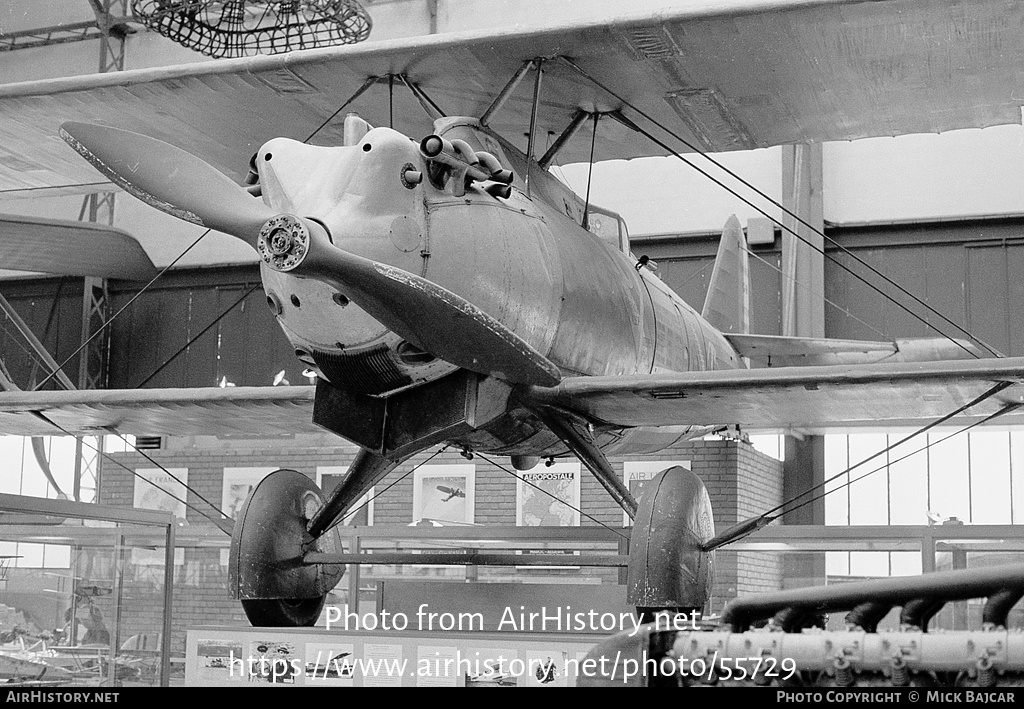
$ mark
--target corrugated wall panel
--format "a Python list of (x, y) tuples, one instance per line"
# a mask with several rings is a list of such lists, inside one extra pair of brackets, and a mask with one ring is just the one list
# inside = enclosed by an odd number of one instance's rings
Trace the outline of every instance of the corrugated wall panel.
[[(151, 375), (193, 337), (198, 335), (260, 280), (256, 267), (171, 272), (124, 311), (113, 326), (110, 386), (132, 388)], [(285, 369), (287, 379), (294, 384), (306, 383), (301, 375), (302, 367), (265, 303), (262, 289), (258, 287), (147, 383), (145, 387), (197, 387), (216, 386), (223, 380), (238, 385), (271, 385), (276, 374)], [(112, 295), (112, 308), (116, 311), (135, 295), (136, 290), (126, 286)]]
[[(83, 287), (81, 279), (67, 278), (61, 288), (58, 279), (31, 282), (17, 281), (5, 285), (3, 292), (18, 314), (42, 342), (50, 354), (60, 363), (71, 357), (63, 370), (77, 385), (79, 358), (73, 354), (80, 344), (82, 295)], [(6, 318), (0, 313), (0, 354), (15, 384), (27, 390), (46, 377), (46, 369), (38, 365), (29, 345)], [(44, 385), (44, 389), (60, 389), (59, 385), (52, 381)]]
[[(192, 292), (188, 289), (159, 289), (145, 292), (115, 320), (112, 326), (110, 373), (111, 388), (134, 388), (151, 375), (186, 341), (190, 334)], [(146, 386), (153, 387), (183, 387), (194, 385), (190, 382), (188, 362), (189, 357), (187, 353), (169, 364)], [(115, 312), (127, 302), (119, 297), (114, 299), (113, 306)]]
[[(286, 381), (295, 385), (308, 383), (302, 376), (304, 366), (296, 358), (293, 350), (266, 304), (264, 290), (258, 288), (220, 322), (216, 334), (217, 348), (216, 379), (219, 383), (223, 377), (238, 386), (268, 386), (272, 384), (276, 375), (284, 369)], [(241, 297), (249, 287), (225, 288), (218, 288), (216, 313), (220, 313), (227, 309)]]
[(1013, 354), (1024, 352), (1024, 243), (1003, 242), (998, 244), (972, 246), (966, 250), (966, 288), (970, 329), (981, 338), (1004, 353)]
[[(836, 305), (826, 305), (826, 336), (840, 338), (867, 339), (940, 336), (938, 332), (926, 323), (933, 323), (941, 332), (954, 336), (963, 336), (954, 327), (876, 275), (872, 274), (847, 254), (829, 251), (836, 262), (825, 261), (826, 298)], [(913, 247), (855, 248), (852, 252), (956, 325), (964, 326), (964, 245), (933, 244)], [(878, 286), (882, 293), (876, 291), (836, 263), (844, 264), (871, 283)], [(895, 304), (892, 299), (905, 306), (906, 310)]]

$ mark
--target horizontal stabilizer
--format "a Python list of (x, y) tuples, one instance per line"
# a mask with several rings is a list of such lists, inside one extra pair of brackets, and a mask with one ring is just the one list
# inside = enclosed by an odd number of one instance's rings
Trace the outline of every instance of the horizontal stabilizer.
[(921, 362), (980, 358), (985, 356), (969, 341), (941, 338), (904, 339), (892, 341), (867, 341), (821, 338), (786, 337), (779, 336), (725, 333), (726, 337), (740, 356), (750, 359), (753, 367), (776, 367), (863, 364), (883, 362)]
[(0, 268), (14, 270), (73, 276), (85, 276), (134, 280), (148, 280), (156, 274), (156, 269), (145, 251), (135, 238), (123, 230), (81, 222), (8, 215), (0, 215)]

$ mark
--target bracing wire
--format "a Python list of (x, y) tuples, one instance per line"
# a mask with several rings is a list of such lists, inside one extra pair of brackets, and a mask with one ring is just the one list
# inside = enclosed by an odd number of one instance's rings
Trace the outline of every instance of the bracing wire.
[[(928, 327), (934, 330), (973, 357), (978, 358), (978, 354), (934, 325), (921, 315), (888, 294), (879, 286), (873, 283), (830, 254), (824, 248), (819, 247), (790, 227), (780, 223), (781, 228), (822, 256), (844, 270), (889, 301)], [(743, 202), (774, 222), (779, 223), (767, 211), (707, 172), (694, 164), (651, 134), (637, 126), (636, 129), (672, 155), (697, 171)], [(1000, 354), (963, 328), (954, 323), (954, 327), (995, 356)], [(906, 291), (890, 279), (869, 266), (874, 271), (884, 280), (901, 291)], [(859, 262), (864, 262), (846, 249), (843, 250)], [(924, 304), (928, 310), (935, 312), (931, 307)], [(940, 317), (945, 318), (936, 312)]]
[[(704, 550), (709, 551), (742, 538), (765, 526), (775, 520), (789, 513), (838, 490), (847, 487), (855, 481), (887, 467), (888, 463), (870, 472), (811, 498), (787, 510), (779, 511), (800, 499), (822, 488), (863, 465), (887, 453), (901, 445), (959, 415), (971, 408), (989, 399), (1008, 387), (1013, 386), (1013, 382), (1001, 381), (974, 399), (951, 412), (931, 422), (896, 442), (823, 481), (794, 496), (763, 513), (732, 526), (704, 544)], [(1019, 407), (1019, 403), (1002, 407), (994, 413), (956, 433), (961, 433), (981, 424), (986, 423)], [(923, 450), (941, 441), (935, 441), (924, 446)]]
[[(159, 279), (197, 245), (204, 237), (210, 233), (212, 229), (207, 229), (198, 236), (182, 253), (160, 271), (119, 309), (99, 327), (69, 356), (58, 366), (58, 370), (62, 370), (68, 363), (84, 349), (120, 315), (140, 297)], [(55, 376), (56, 371), (48, 375), (31, 390), (36, 391)]]
[[(170, 263), (162, 269), (94, 332), (68, 357), (52, 372), (35, 386), (31, 391), (37, 391), (87, 346), (159, 279), (197, 245), (211, 230), (207, 229)], [(259, 286), (258, 284), (251, 288), (240, 298), (223, 312), (209, 325), (194, 337), (138, 385), (140, 387), (149, 381), (158, 373), (239, 304)], [(146, 454), (124, 436), (116, 433), (124, 442), (184, 487), (208, 504), (226, 519), (227, 515), (195, 490), (177, 478), (161, 464)], [(348, 105), (374, 83), (372, 79), (367, 81), (303, 142), (308, 142)], [(147, 482), (171, 497), (186, 504), (190, 508), (212, 521), (223, 530), (219, 522), (210, 517), (200, 510), (149, 480), (143, 477)], [(103, 458), (112, 462), (139, 477), (134, 471), (83, 440), (83, 444), (92, 449)], [(53, 422), (45, 419), (50, 423), (68, 435), (73, 435)]]
[(219, 507), (186, 483), (178, 478), (166, 468), (129, 440), (126, 435), (116, 434), (124, 443), (132, 448), (145, 459), (157, 467), (185, 488), (187, 492), (190, 492), (212, 508), (219, 514), (226, 518), (231, 518), (225, 513)]
[[(833, 492), (850, 486), (854, 483), (868, 476), (880, 471), (954, 437), (967, 432), (976, 427), (980, 426), (1019, 408), (1024, 404), (1013, 403), (1007, 405), (986, 417), (970, 424), (937, 440), (929, 442), (917, 450), (890, 461), (870, 471), (864, 473), (830, 490), (825, 491), (820, 494), (776, 515), (773, 519), (781, 517), (825, 497)], [(851, 467), (841, 475), (854, 468)], [(887, 450), (892, 449), (891, 445)]]
[(593, 127), (591, 139), (589, 164), (588, 171), (586, 196), (585, 200), (583, 217), (581, 226), (585, 229), (589, 229), (589, 211), (595, 148), (596, 148), (596, 138), (600, 114), (596, 112), (593, 115)]
[[(889, 339), (889, 336), (880, 330), (828, 298), (822, 297), (823, 301), (845, 315), (871, 330), (884, 339)], [(749, 249), (745, 249), (746, 253), (776, 271), (781, 275), (786, 276), (781, 268)], [(707, 262), (710, 264), (714, 264), (714, 260)], [(797, 281), (793, 278), (794, 282)]]
[[(77, 437), (82, 443), (103, 458), (126, 470), (134, 476), (145, 481), (170, 497), (182, 503), (210, 521), (219, 529), (230, 536), (231, 532), (224, 526), (224, 520), (215, 519), (206, 514), (202, 509), (196, 507), (187, 501), (170, 492), (138, 473), (134, 470), (85, 440), (85, 437)], [(38, 412), (32, 412), (39, 418), (70, 437), (74, 435), (49, 418)], [(195, 490), (189, 487), (163, 467), (159, 466), (162, 471), (166, 473), (189, 490), (196, 494)], [(214, 509), (226, 519), (230, 519), (227, 515), (214, 506)]]
[[(563, 55), (561, 61), (599, 88), (607, 93), (731, 177), (804, 227), (816, 234), (921, 306), (987, 350), (994, 356), (1000, 356), (998, 352), (894, 281), (827, 235), (744, 179), (699, 148), (611, 89)], [(929, 327), (967, 351), (974, 357), (978, 356), (917, 313), (887, 294), (864, 277), (833, 257), (786, 225), (770, 215), (767, 211), (691, 162), (647, 131), (622, 116), (623, 122), (760, 213), (775, 222), (783, 229), (849, 273)]]
[(242, 294), (238, 299), (227, 308), (216, 318), (198, 333), (192, 337), (172, 355), (160, 365), (148, 376), (137, 384), (134, 388), (139, 389), (149, 382), (200, 338), (216, 325), (256, 290), (261, 287), (262, 283), (256, 283)]
[(365, 507), (388, 490), (406, 478), (416, 470), (446, 450), (450, 446), (446, 444), (439, 449), (424, 460), (413, 467), (381, 490), (377, 491), (362, 504), (352, 509), (339, 520), (339, 524), (343, 522), (356, 514)]
[(1005, 381), (998, 383), (974, 399), (951, 412), (939, 418), (932, 421), (896, 442), (851, 466), (845, 470), (802, 492), (764, 513), (770, 514), (784, 507), (862, 466), (871, 461), (889, 452), (895, 448), (919, 436), (992, 397), (996, 394), (1014, 384)]
[(556, 501), (614, 533), (624, 539), (628, 539), (629, 537), (613, 527), (606, 524), (600, 520), (569, 503), (559, 498), (554, 494), (531, 482), (502, 465), (493, 459), (476, 451), (474, 454), (506, 473), (527, 485), (541, 492)]

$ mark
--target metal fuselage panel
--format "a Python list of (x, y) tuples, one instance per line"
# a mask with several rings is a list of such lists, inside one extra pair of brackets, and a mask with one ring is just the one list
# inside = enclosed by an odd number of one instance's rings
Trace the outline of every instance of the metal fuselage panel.
[[(264, 145), (256, 156), (264, 198), (276, 210), (314, 219), (326, 226), (335, 245), (349, 252), (417, 274), (461, 296), (501, 322), (559, 367), (564, 376), (624, 375), (743, 366), (728, 342), (652, 273), (635, 267), (634, 258), (579, 225), (583, 204), (574, 193), (534, 163), (527, 197), (524, 157), (495, 136), (470, 124), (453, 122), (446, 134), (493, 154), (517, 175), (510, 198), (500, 200), (472, 183), (457, 197), (449, 185), (435, 185), (427, 178), (429, 165), (411, 139), (387, 128), (372, 129), (354, 146), (323, 148), (278, 138)], [(269, 304), (299, 357), (336, 387), (384, 397), (453, 374), (455, 367), (402, 340), (327, 283), (262, 268)], [(466, 442), (480, 449), (527, 455), (552, 455), (566, 450), (512, 398), (504, 415), (485, 423)], [(601, 433), (599, 443), (617, 453), (656, 450), (686, 435), (692, 422), (680, 422), (683, 428), (661, 431), (635, 429)], [(423, 174), (422, 182), (410, 185), (404, 176), (409, 169)]]

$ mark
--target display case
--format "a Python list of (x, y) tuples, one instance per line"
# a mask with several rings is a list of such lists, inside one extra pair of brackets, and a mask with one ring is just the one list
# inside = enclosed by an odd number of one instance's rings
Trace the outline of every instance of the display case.
[(167, 686), (176, 667), (183, 672), (183, 663), (171, 662), (171, 599), (175, 522), (169, 513), (39, 498), (0, 494), (0, 681), (6, 686)]

